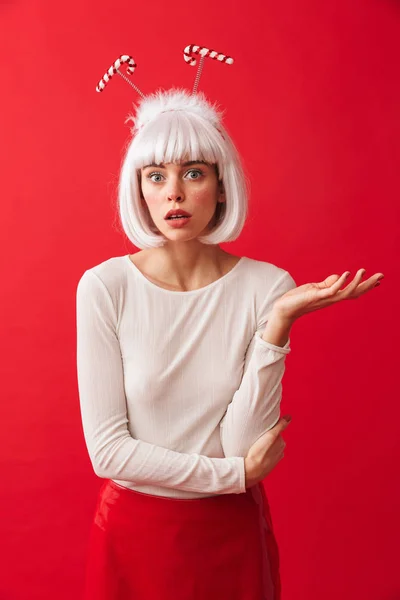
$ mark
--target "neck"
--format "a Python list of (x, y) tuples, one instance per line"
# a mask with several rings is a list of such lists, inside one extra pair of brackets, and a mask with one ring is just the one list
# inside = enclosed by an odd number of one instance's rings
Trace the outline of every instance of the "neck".
[(194, 240), (189, 242), (175, 243), (167, 243), (163, 247), (144, 250), (155, 272), (159, 273), (161, 278), (183, 287), (191, 284), (195, 281), (201, 282), (205, 280), (221, 276), (223, 260), (228, 254), (217, 245), (207, 245)]

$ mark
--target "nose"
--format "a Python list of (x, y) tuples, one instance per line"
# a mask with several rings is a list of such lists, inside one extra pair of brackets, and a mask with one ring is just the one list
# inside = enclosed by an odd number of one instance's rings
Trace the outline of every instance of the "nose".
[(167, 197), (169, 201), (174, 201), (181, 202), (184, 198), (184, 194), (183, 183), (180, 178), (179, 174), (170, 175), (167, 187), (166, 186)]
[(183, 198), (184, 197), (180, 194), (176, 193), (169, 193), (168, 196), (168, 200), (179, 202), (181, 202)]
[(185, 186), (178, 169), (176, 173), (173, 172), (169, 174), (167, 179), (167, 183), (165, 187), (166, 196), (170, 204), (171, 201), (176, 202), (180, 202), (184, 201), (185, 197)]

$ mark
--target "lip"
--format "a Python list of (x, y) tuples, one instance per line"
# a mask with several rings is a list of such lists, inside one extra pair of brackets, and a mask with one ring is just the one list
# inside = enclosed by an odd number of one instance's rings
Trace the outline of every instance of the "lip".
[(191, 214), (181, 209), (172, 209), (168, 211), (164, 218), (165, 219), (167, 219), (171, 216), (176, 215), (180, 215), (188, 217), (191, 217)]
[(190, 222), (191, 217), (189, 216), (190, 217), (179, 219), (169, 219), (171, 220), (166, 219), (167, 222), (169, 226), (171, 226), (173, 228), (181, 228), (188, 224), (189, 220)]

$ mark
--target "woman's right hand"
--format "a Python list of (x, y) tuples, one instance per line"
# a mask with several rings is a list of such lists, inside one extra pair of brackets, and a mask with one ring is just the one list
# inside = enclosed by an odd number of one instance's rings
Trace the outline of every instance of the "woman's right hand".
[(245, 468), (246, 488), (252, 487), (267, 476), (284, 456), (284, 449), (286, 444), (281, 435), (290, 422), (291, 418), (288, 414), (280, 419), (274, 427), (265, 433), (251, 446), (245, 459)]

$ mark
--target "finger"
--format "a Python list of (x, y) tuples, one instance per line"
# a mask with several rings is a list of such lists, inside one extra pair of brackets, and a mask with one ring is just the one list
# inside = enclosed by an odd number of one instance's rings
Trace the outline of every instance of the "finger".
[(365, 281), (361, 283), (362, 278), (367, 270), (364, 269), (359, 269), (353, 281), (345, 289), (340, 291), (341, 297), (352, 298), (358, 298), (359, 296), (373, 288), (376, 284), (378, 280), (382, 279), (384, 275), (380, 273), (376, 274)]
[(357, 298), (368, 291), (369, 291), (375, 287), (377, 283), (385, 277), (382, 273), (377, 273), (372, 276), (358, 285), (357, 289), (353, 292), (352, 297)]
[(329, 287), (331, 287), (333, 283), (336, 283), (340, 276), (338, 274), (334, 274), (329, 276), (324, 280), (325, 281), (315, 284), (322, 289)]
[[(361, 284), (362, 278), (367, 270), (359, 268), (352, 282), (342, 290), (340, 289), (348, 278), (351, 272), (345, 272), (330, 286), (320, 292), (320, 297), (325, 298), (329, 304), (351, 298), (357, 298), (377, 285), (375, 284), (384, 277), (383, 273), (378, 273)], [(329, 284), (332, 279), (338, 277), (337, 275), (332, 275), (325, 280), (325, 285)]]
[(333, 283), (328, 287), (321, 289), (319, 293), (321, 298), (330, 298), (336, 295), (350, 274), (348, 271), (344, 273)]
[(356, 274), (352, 282), (348, 285), (342, 290), (341, 288), (349, 277), (351, 272), (347, 271), (329, 288), (329, 293), (324, 295), (329, 296), (332, 301), (332, 297), (336, 296), (336, 300), (342, 300), (345, 298), (351, 297), (357, 289), (366, 271), (365, 269), (359, 269)]
[(366, 271), (365, 269), (359, 269), (356, 274), (352, 282), (339, 292), (342, 300), (344, 296), (348, 297), (352, 295), (359, 285)]
[(291, 419), (291, 418), (288, 414), (286, 417), (282, 417), (278, 422), (270, 431), (271, 434), (272, 432), (274, 436), (278, 437), (282, 431), (284, 431), (289, 424)]

